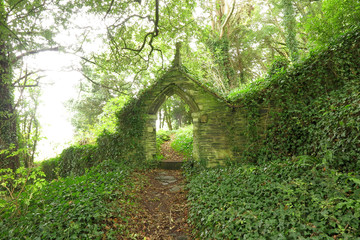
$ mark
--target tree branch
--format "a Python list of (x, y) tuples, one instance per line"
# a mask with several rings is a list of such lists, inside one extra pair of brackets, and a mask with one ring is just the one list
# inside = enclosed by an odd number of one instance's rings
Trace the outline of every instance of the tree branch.
[(93, 80), (89, 77), (87, 76), (83, 73), (81, 74), (89, 81), (94, 84), (107, 89), (110, 90), (117, 92), (121, 94), (128, 95), (128, 94), (124, 92), (117, 89), (115, 89), (111, 87), (104, 85)]
[(54, 47), (56, 48), (48, 48), (35, 50), (27, 52), (24, 53), (18, 56), (14, 59), (12, 63), (14, 64), (15, 63), (24, 57), (27, 56), (35, 54), (42, 52), (51, 51), (59, 51), (59, 47)]
[(155, 13), (154, 28), (152, 32), (148, 32), (145, 36), (143, 41), (141, 47), (137, 49), (129, 48), (125, 47), (121, 49), (125, 50), (134, 51), (140, 53), (144, 48), (146, 44), (148, 38), (150, 35), (149, 45), (151, 48), (150, 53), (147, 55), (150, 56), (154, 49), (153, 45), (152, 44), (154, 38), (158, 36), (159, 32), (158, 28), (159, 18), (159, 0), (155, 0)]
[(234, 11), (235, 7), (236, 0), (233, 0), (233, 4), (232, 8), (230, 12), (226, 17), (225, 21), (224, 22), (221, 26), (220, 31), (220, 39), (221, 39), (225, 31), (225, 28), (231, 17)]
[(112, 0), (108, 9), (104, 17), (104, 20), (110, 12), (114, 3), (114, 0)]
[(29, 74), (27, 69), (26, 68), (25, 73), (22, 77), (21, 74), (22, 76), (22, 72), (20, 73), (20, 77), (15, 81), (12, 83), (12, 86), (16, 86), (15, 85), (20, 83), (21, 80), (25, 79), (25, 83), (26, 82), (28, 77), (32, 75), (36, 74), (40, 72), (44, 72), (44, 70), (31, 71)]

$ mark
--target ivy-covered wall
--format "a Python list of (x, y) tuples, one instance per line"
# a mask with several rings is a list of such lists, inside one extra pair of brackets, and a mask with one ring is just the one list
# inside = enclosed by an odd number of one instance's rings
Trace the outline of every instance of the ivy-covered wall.
[(347, 170), (360, 169), (360, 49), (360, 31), (357, 29), (344, 35), (335, 42), (331, 43), (328, 48), (317, 52), (313, 52), (309, 58), (291, 67), (287, 67), (286, 63), (280, 59), (275, 64), (267, 77), (249, 86), (247, 90), (231, 96), (233, 106), (232, 125), (229, 132), (231, 136), (230, 143), (233, 147), (234, 158), (239, 161), (249, 160), (255, 162), (277, 158), (277, 159), (290, 156), (297, 157), (305, 155), (319, 159), (336, 168)]
[(194, 137), (193, 156), (195, 160), (201, 160), (206, 161), (208, 166), (215, 166), (223, 163), (225, 159), (229, 158), (231, 152), (225, 132), (229, 123), (229, 111), (225, 100), (217, 96), (184, 72), (180, 65), (174, 65), (153, 85), (140, 96), (138, 101), (142, 102), (143, 112), (147, 114), (146, 118), (146, 122), (142, 138), (146, 159), (151, 160), (155, 157), (156, 151), (156, 124), (157, 112), (166, 99), (174, 94), (178, 95), (190, 108), (192, 112)]
[[(176, 93), (191, 107), (194, 126), (193, 159), (206, 161), (208, 167), (222, 165), (229, 161), (245, 162), (249, 161), (258, 163), (275, 159), (308, 157), (320, 160), (330, 167), (346, 170), (360, 170), (360, 31), (355, 30), (344, 35), (326, 49), (313, 52), (309, 58), (292, 66), (282, 59), (276, 61), (266, 77), (251, 84), (244, 89), (230, 94), (227, 100), (216, 95), (183, 71), (179, 60), (161, 77), (150, 88), (146, 89), (118, 112), (118, 126), (116, 134), (104, 132), (98, 139), (96, 147), (83, 147), (67, 150), (60, 156), (69, 167), (64, 167), (64, 176), (73, 173), (77, 174), (77, 166), (89, 167), (103, 160), (112, 159), (133, 164), (152, 162), (156, 153), (156, 112), (167, 98)], [(79, 157), (80, 152), (84, 152), (84, 157)]]

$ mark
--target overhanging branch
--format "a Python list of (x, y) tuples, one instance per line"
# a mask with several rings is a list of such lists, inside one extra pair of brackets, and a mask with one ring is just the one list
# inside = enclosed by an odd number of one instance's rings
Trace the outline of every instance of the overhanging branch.
[(106, 89), (114, 91), (124, 95), (128, 95), (128, 94), (124, 92), (117, 89), (115, 89), (111, 87), (104, 85), (93, 80), (89, 77), (87, 76), (83, 73), (81, 74), (89, 81), (94, 84)]
[(55, 47), (53, 48), (47, 48), (35, 50), (27, 52), (26, 52), (18, 56), (14, 59), (12, 63), (14, 64), (15, 63), (24, 57), (27, 56), (35, 54), (42, 52), (51, 51), (59, 51), (59, 47)]

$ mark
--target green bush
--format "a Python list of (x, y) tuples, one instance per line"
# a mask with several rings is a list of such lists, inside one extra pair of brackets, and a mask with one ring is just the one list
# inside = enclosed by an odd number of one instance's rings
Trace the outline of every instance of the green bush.
[(44, 179), (45, 175), (39, 168), (27, 168), (21, 167), (15, 170), (9, 169), (0, 169), (0, 220), (3, 213), (7, 217), (15, 215), (22, 212), (28, 208), (33, 197), (46, 183)]
[(318, 163), (311, 157), (303, 156), (295, 159), (278, 162), (273, 162), (262, 166), (244, 165), (234, 168), (222, 168), (203, 171), (192, 178), (189, 185), (190, 221), (197, 231), (200, 239), (334, 239), (358, 239), (360, 235), (360, 175), (344, 174)]
[[(120, 236), (122, 231), (126, 231), (124, 225), (127, 220), (127, 211), (132, 201), (132, 196), (128, 195), (131, 186), (128, 182), (128, 177), (131, 170), (128, 166), (111, 161), (104, 161), (81, 176), (69, 177), (48, 183), (34, 194), (27, 208), (22, 208), (21, 211), (14, 212), (9, 208), (0, 209), (0, 239), (102, 239), (106, 235), (108, 239), (114, 238), (116, 230)], [(119, 203), (124, 204), (119, 207)], [(112, 221), (116, 218), (117, 222)]]
[(162, 129), (158, 129), (156, 133), (156, 158), (159, 160), (163, 159), (164, 157), (161, 153), (161, 145), (165, 142), (170, 140), (170, 131)]
[(84, 174), (86, 170), (95, 165), (101, 161), (100, 157), (98, 153), (98, 149), (96, 145), (84, 145), (80, 146), (72, 146), (64, 150), (60, 155), (60, 165), (59, 163), (60, 170), (60, 174), (62, 177), (71, 176), (69, 175), (79, 176)]
[(45, 160), (40, 163), (40, 167), (43, 172), (44, 172), (46, 176), (45, 180), (50, 181), (58, 178), (59, 170), (59, 166), (61, 159), (59, 156), (57, 157)]
[(175, 137), (172, 143), (171, 142), (171, 146), (174, 150), (183, 154), (188, 158), (192, 158), (193, 144), (193, 128), (192, 124), (180, 129), (174, 131)]
[(170, 131), (162, 129), (158, 129), (160, 130), (157, 130), (156, 135), (157, 141), (162, 142), (169, 141), (170, 139)]

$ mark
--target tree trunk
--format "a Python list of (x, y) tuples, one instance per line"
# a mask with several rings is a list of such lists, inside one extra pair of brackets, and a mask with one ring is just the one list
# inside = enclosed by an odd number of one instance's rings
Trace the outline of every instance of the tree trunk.
[(10, 168), (16, 170), (19, 166), (19, 160), (18, 156), (14, 153), (17, 149), (18, 145), (17, 128), (17, 120), (16, 113), (14, 107), (14, 98), (12, 82), (11, 59), (9, 50), (8, 31), (4, 26), (6, 23), (5, 15), (6, 16), (3, 4), (3, 2), (0, 6), (0, 22), (1, 20), (0, 29), (0, 168)]
[[(13, 91), (10, 80), (11, 78), (9, 72), (9, 64), (3, 60), (3, 53), (2, 48), (0, 57), (0, 153), (0, 168), (10, 168), (15, 169), (19, 167), (19, 161), (18, 156), (11, 156), (16, 150), (18, 145), (17, 136), (17, 119), (14, 107)], [(2, 47), (0, 44), (0, 49)]]
[(297, 61), (299, 56), (298, 47), (298, 43), (296, 37), (296, 22), (294, 9), (293, 4), (293, 0), (283, 0), (282, 2), (283, 6), (284, 18), (284, 25), (286, 33), (286, 44), (290, 52), (291, 61), (295, 62)]
[(171, 118), (170, 109), (167, 105), (168, 104), (164, 103), (164, 118), (168, 126), (169, 130), (173, 130), (171, 122)]

